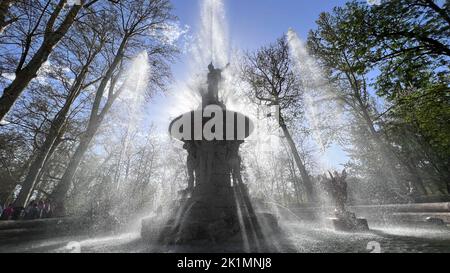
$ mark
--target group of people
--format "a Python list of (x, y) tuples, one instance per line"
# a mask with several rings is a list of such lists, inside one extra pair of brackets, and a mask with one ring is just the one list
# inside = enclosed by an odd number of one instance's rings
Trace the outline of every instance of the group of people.
[[(40, 201), (32, 200), (25, 209), (15, 208), (13, 204), (10, 204), (4, 208), (0, 204), (0, 216), (1, 214), (0, 220), (15, 220), (20, 219), (27, 220), (31, 220), (47, 218), (51, 218), (53, 213), (52, 206), (48, 200), (38, 200)], [(21, 210), (20, 212), (16, 210)]]
[(9, 220), (13, 217), (14, 209), (13, 204), (9, 204), (7, 207), (6, 205), (4, 209), (0, 203), (0, 220)]

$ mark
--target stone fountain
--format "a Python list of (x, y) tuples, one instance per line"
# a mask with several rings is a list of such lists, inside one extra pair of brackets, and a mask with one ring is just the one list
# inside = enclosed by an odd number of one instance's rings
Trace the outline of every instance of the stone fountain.
[[(245, 138), (249, 137), (253, 129), (252, 121), (243, 114), (227, 110), (225, 105), (219, 99), (219, 88), (222, 81), (222, 69), (217, 69), (210, 63), (208, 70), (207, 82), (208, 86), (207, 91), (202, 92), (202, 104), (199, 110), (187, 113), (175, 119), (171, 124), (169, 129), (172, 136), (184, 143), (184, 148), (187, 152), (188, 187), (180, 192), (181, 198), (173, 210), (169, 219), (158, 232), (158, 240), (160, 244), (172, 246), (192, 246), (201, 247), (202, 251), (208, 251), (211, 246), (215, 246), (218, 251), (251, 252), (274, 251), (266, 234), (276, 234), (280, 232), (276, 217), (269, 213), (256, 212), (252, 204), (247, 188), (241, 177), (241, 158), (239, 154), (239, 149)], [(154, 223), (150, 220), (144, 220), (141, 233), (144, 238), (151, 238)]]
[(333, 173), (329, 172), (330, 179), (322, 175), (321, 180), (322, 187), (325, 192), (330, 198), (333, 202), (335, 208), (333, 213), (334, 217), (328, 218), (333, 228), (338, 231), (350, 232), (369, 231), (368, 221), (364, 218), (360, 218), (356, 217), (356, 214), (348, 210), (347, 205), (348, 193), (347, 188), (347, 184), (346, 180), (347, 176), (346, 170), (343, 170), (341, 174), (335, 172)]

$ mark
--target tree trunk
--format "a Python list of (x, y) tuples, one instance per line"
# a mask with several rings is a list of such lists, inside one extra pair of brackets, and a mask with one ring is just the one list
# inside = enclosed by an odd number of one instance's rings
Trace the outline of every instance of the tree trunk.
[(55, 141), (49, 152), (47, 157), (36, 179), (36, 186), (31, 190), (36, 190), (40, 191), (43, 187), (45, 187), (44, 183), (42, 180), (47, 170), (48, 172), (49, 163), (51, 162), (51, 158), (53, 155), (57, 147), (61, 144), (62, 140), (62, 137), (64, 133), (64, 129), (62, 129), (60, 134)]
[(30, 198), (38, 176), (44, 164), (57, 136), (57, 132), (53, 132), (51, 131), (47, 137), (43, 145), (39, 148), (35, 157), (32, 163), (29, 168), (27, 175), (23, 183), (22, 182), (22, 187), (20, 192), (15, 202), (15, 207), (25, 207), (28, 202), (29, 198)]
[(25, 207), (31, 195), (37, 181), (37, 178), (49, 156), (50, 156), (50, 152), (54, 146), (56, 140), (61, 134), (71, 106), (80, 93), (83, 82), (88, 70), (89, 63), (84, 66), (80, 74), (77, 78), (66, 100), (62, 109), (58, 113), (52, 123), (48, 135), (47, 135), (43, 145), (36, 151), (36, 155), (29, 168), (27, 176), (22, 184), (22, 188), (15, 203), (15, 207)]
[[(24, 181), (20, 192), (15, 202), (14, 201), (15, 207), (19, 207), (21, 208), (25, 207), (29, 200), (36, 186), (43, 174), (44, 170), (48, 164), (50, 158), (60, 143), (61, 137), (63, 133), (63, 130), (60, 130), (56, 136), (52, 132), (47, 135), (46, 139), (43, 145), (38, 149), (37, 154), (34, 159), (30, 166), (26, 177)], [(55, 127), (59, 125), (55, 125)]]
[(398, 162), (402, 166), (408, 171), (411, 181), (421, 194), (426, 194), (426, 190), (424, 186), (423, 182), (417, 171), (418, 170), (413, 169), (415, 168), (400, 158), (400, 156), (394, 151), (392, 149), (389, 145), (383, 141), (378, 133), (375, 129), (373, 122), (369, 114), (365, 108), (362, 108), (363, 115), (373, 140), (377, 143), (381, 153), (385, 159), (389, 161), (388, 165), (392, 170), (392, 175), (396, 175), (396, 171), (394, 166), (394, 162), (392, 162), (390, 155), (392, 155)]
[[(130, 39), (129, 33), (125, 33), (125, 34), (113, 60), (101, 82), (97, 89), (95, 98), (92, 107), (86, 131), (82, 137), (80, 143), (77, 148), (67, 167), (65, 172), (61, 180), (56, 187), (51, 196), (51, 197), (55, 204), (62, 207), (61, 213), (64, 213), (63, 203), (66, 195), (70, 187), (70, 184), (83, 157), (96, 133), (106, 114), (108, 113), (114, 102), (123, 90), (123, 86), (114, 94), (114, 89), (121, 74), (121, 71), (114, 77), (114, 72), (119, 66), (124, 56), (123, 56), (129, 37)], [(100, 112), (100, 105), (107, 86), (109, 82), (109, 91), (108, 98), (102, 110)]]
[(54, 47), (65, 35), (74, 21), (82, 6), (74, 5), (68, 13), (66, 17), (57, 30), (53, 30), (53, 25), (61, 10), (65, 3), (65, 1), (60, 1), (60, 2), (49, 20), (42, 44), (36, 53), (25, 67), (16, 73), (16, 76), (12, 83), (4, 89), (3, 94), (0, 99), (0, 120), (2, 120), (12, 107), (17, 99), (28, 85), (36, 76), (43, 63), (46, 62)]
[[(75, 175), (76, 171), (80, 164), (83, 157), (96, 133), (105, 116), (109, 111), (115, 99), (116, 99), (123, 89), (122, 87), (116, 94), (109, 98), (105, 105), (100, 114), (96, 115), (98, 108), (96, 111), (94, 108), (92, 113), (96, 117), (90, 119), (87, 130), (82, 137), (80, 143), (77, 148), (67, 167), (65, 172), (63, 176), (53, 192), (50, 198), (59, 206), (63, 206), (64, 200), (67, 193), (70, 187), (70, 184)], [(111, 83), (111, 87), (109, 88), (114, 88), (115, 83)]]
[[(297, 174), (295, 170), (295, 163), (293, 159), (289, 156), (288, 160), (289, 164), (289, 170), (296, 195), (296, 200), (298, 204), (300, 204), (302, 199), (301, 192), (301, 187), (300, 182), (298, 178)], [(286, 150), (289, 154), (289, 151), (287, 147), (285, 147)]]
[(445, 8), (441, 8), (433, 1), (435, 0), (425, 0), (425, 1), (431, 9), (432, 9), (437, 13), (446, 21), (450, 28), (450, 19), (449, 10), (448, 12), (449, 7), (448, 6)]
[(70, 187), (70, 184), (83, 157), (89, 146), (90, 142), (94, 136), (95, 132), (91, 131), (86, 133), (83, 137), (68, 165), (64, 174), (60, 181), (54, 190), (51, 195), (51, 200), (59, 206), (62, 206), (66, 195)]
[(297, 166), (300, 172), (301, 177), (306, 190), (306, 195), (309, 203), (314, 201), (312, 186), (312, 183), (308, 173), (300, 157), (299, 153), (290, 133), (285, 123), (284, 119), (280, 112), (280, 121), (279, 123), (282, 129), (295, 160)]

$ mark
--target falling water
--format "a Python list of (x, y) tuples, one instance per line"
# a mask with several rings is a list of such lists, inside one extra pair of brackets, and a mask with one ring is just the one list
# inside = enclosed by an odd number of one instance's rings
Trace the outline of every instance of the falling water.
[[(130, 188), (131, 188), (132, 175), (126, 167), (126, 162), (136, 151), (137, 147), (142, 143), (138, 141), (146, 138), (143, 136), (146, 126), (146, 122), (144, 113), (145, 99), (150, 71), (147, 52), (143, 51), (134, 57), (129, 64), (121, 82), (118, 82), (118, 88), (123, 88), (122, 92), (118, 98), (113, 110), (109, 117), (114, 125), (106, 128), (112, 132), (105, 135), (105, 141), (112, 147), (117, 147), (117, 160), (112, 176), (112, 178), (115, 183), (104, 190), (109, 190), (108, 194), (117, 198), (117, 200), (132, 200)], [(138, 223), (138, 215), (132, 215), (137, 219), (131, 219), (127, 220), (127, 226), (121, 227), (126, 231), (137, 231)], [(111, 214), (120, 217), (122, 214), (121, 210), (127, 203), (116, 202), (118, 203), (111, 208)]]
[[(268, 154), (264, 153), (268, 150), (279, 150), (279, 143), (276, 138), (271, 138), (271, 133), (268, 127), (276, 123), (276, 119), (266, 118), (269, 112), (276, 117), (275, 109), (266, 109), (262, 110), (248, 100), (245, 93), (246, 85), (240, 78), (239, 59), (241, 55), (236, 51), (230, 49), (224, 5), (223, 0), (201, 0), (200, 28), (196, 37), (195, 42), (190, 51), (190, 70), (191, 74), (186, 87), (176, 91), (170, 116), (171, 118), (184, 112), (192, 110), (201, 105), (200, 96), (199, 91), (203, 93), (206, 89), (206, 81), (205, 77), (207, 66), (212, 62), (216, 68), (223, 69), (223, 80), (220, 87), (219, 96), (229, 110), (240, 112), (251, 118), (255, 125), (256, 129), (252, 135), (241, 150), (242, 158), (250, 158), (248, 155), (258, 153), (258, 158), (265, 164), (270, 161)], [(243, 232), (242, 237), (246, 250), (249, 250), (249, 240), (258, 241), (254, 238), (249, 238), (253, 235)], [(250, 175), (246, 183), (252, 184), (257, 186), (261, 182)], [(246, 230), (243, 225), (244, 221), (242, 211), (239, 214), (239, 220), (242, 230)]]
[[(256, 130), (243, 146), (241, 150), (242, 157), (247, 168), (248, 177), (245, 181), (253, 192), (259, 195), (260, 187), (264, 182), (258, 179), (257, 171), (250, 166), (249, 161), (258, 160), (263, 169), (269, 170), (274, 159), (273, 155), (283, 151), (281, 134), (276, 118), (276, 109), (271, 109), (259, 107), (249, 101), (245, 94), (248, 87), (240, 78), (239, 63), (240, 53), (230, 50), (224, 5), (222, 0), (201, 0), (201, 16), (198, 33), (190, 50), (190, 75), (184, 87), (180, 85), (174, 91), (174, 97), (170, 100), (172, 105), (169, 110), (169, 120), (185, 112), (196, 109), (201, 104), (199, 91), (206, 90), (206, 68), (211, 61), (217, 68), (224, 68), (229, 63), (231, 64), (222, 73), (224, 80), (221, 84), (219, 97), (226, 104), (227, 109), (240, 112), (250, 117), (255, 124)], [(330, 125), (325, 120), (336, 121), (340, 111), (325, 111), (325, 109), (338, 109), (334, 104), (331, 88), (323, 79), (319, 67), (307, 52), (304, 45), (293, 31), (289, 31), (288, 35), (290, 47), (306, 90), (304, 98), (306, 105), (309, 126), (313, 128), (315, 142), (320, 155), (320, 173), (328, 169), (330, 164), (326, 160), (325, 154), (328, 145), (323, 130)], [(250, 239), (248, 234), (243, 234), (243, 241), (246, 242)], [(263, 222), (261, 222), (263, 230), (267, 230)]]
[[(129, 70), (127, 73), (127, 78), (124, 84), (125, 89), (121, 101), (120, 106), (123, 112), (121, 116), (125, 126), (125, 130), (120, 152), (120, 159), (131, 150), (129, 146), (134, 142), (130, 142), (131, 136), (136, 130), (140, 128), (139, 126), (143, 121), (142, 119), (143, 115), (142, 113), (145, 100), (145, 94), (147, 87), (150, 67), (148, 61), (148, 53), (145, 51), (136, 56), (132, 62)], [(119, 190), (122, 179), (118, 179), (117, 190)], [(120, 170), (117, 171), (119, 177), (121, 174)], [(119, 161), (119, 169), (121, 165)]]
[(222, 68), (226, 66), (229, 61), (229, 56), (228, 35), (224, 5), (222, 0), (200, 0), (200, 20), (197, 32), (188, 48), (188, 69), (190, 73), (186, 81), (175, 85), (169, 101), (170, 105), (167, 110), (167, 114), (170, 119), (189, 111), (194, 110), (201, 104), (201, 92), (206, 91), (206, 80), (204, 76), (207, 72), (206, 67), (212, 62), (216, 68)]
[(206, 90), (206, 80), (204, 76), (207, 73), (206, 68), (211, 62), (218, 68), (225, 68), (222, 74), (223, 78), (219, 92), (219, 97), (225, 104), (229, 110), (240, 112), (250, 117), (255, 124), (255, 130), (248, 140), (256, 144), (259, 150), (264, 151), (278, 149), (281, 145), (278, 138), (269, 133), (268, 127), (274, 126), (274, 122), (267, 118), (267, 114), (269, 113), (275, 116), (276, 109), (265, 109), (264, 113), (256, 106), (248, 101), (245, 95), (246, 84), (240, 79), (239, 65), (241, 56), (241, 52), (232, 49), (229, 42), (227, 23), (225, 9), (223, 0), (200, 0), (201, 8), (199, 28), (189, 52), (190, 56), (189, 61), (189, 70), (191, 74), (186, 83), (178, 84), (174, 87), (174, 91), (169, 101), (170, 105), (167, 116), (171, 119), (183, 113), (196, 109), (201, 103), (201, 97), (199, 91)]
[(229, 50), (228, 41), (228, 35), (224, 5), (222, 0), (202, 0), (201, 5), (201, 26), (196, 44), (194, 46), (193, 52), (196, 68), (205, 68), (211, 61), (217, 67), (223, 67), (227, 64), (229, 59), (228, 54)]
[(293, 29), (289, 29), (287, 36), (292, 55), (301, 78), (304, 89), (303, 99), (304, 99), (307, 121), (309, 128), (311, 128), (314, 141), (313, 145), (317, 147), (317, 154), (319, 165), (319, 171), (323, 173), (329, 170), (332, 166), (327, 154), (330, 143), (330, 134), (334, 134), (341, 124), (342, 125), (343, 119), (342, 114), (343, 112), (335, 94), (333, 92), (333, 87), (326, 81), (320, 68), (315, 59), (309, 54), (305, 44), (301, 40)]

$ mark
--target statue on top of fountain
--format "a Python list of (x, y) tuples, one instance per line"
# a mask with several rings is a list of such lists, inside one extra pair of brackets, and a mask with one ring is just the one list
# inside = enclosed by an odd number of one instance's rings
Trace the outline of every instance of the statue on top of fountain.
[(219, 84), (222, 80), (222, 73), (224, 69), (228, 68), (230, 64), (228, 63), (223, 69), (215, 68), (212, 62), (211, 62), (208, 67), (209, 72), (207, 78), (208, 88), (207, 93), (202, 96), (202, 106), (205, 107), (208, 105), (215, 104), (224, 107), (223, 103), (219, 101)]

